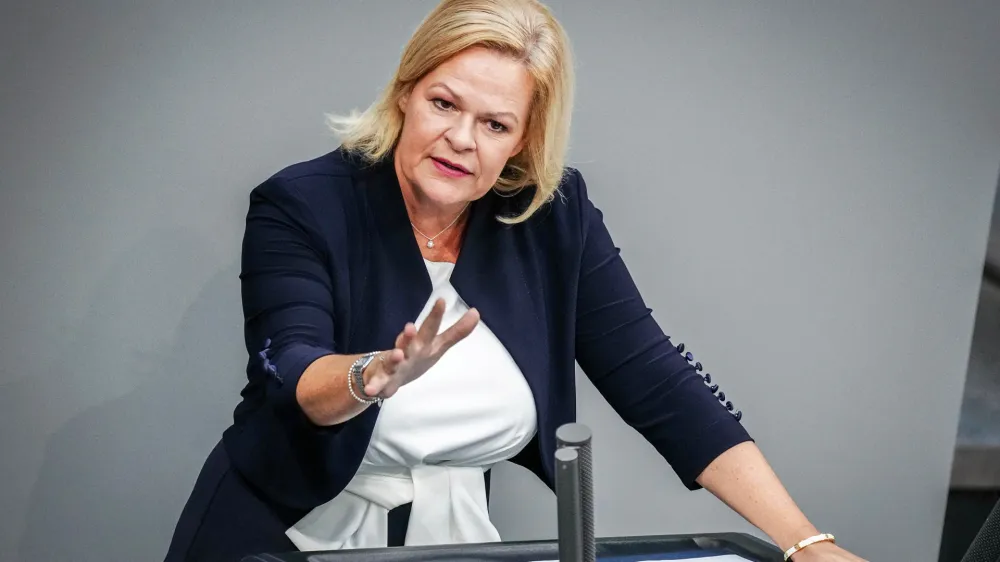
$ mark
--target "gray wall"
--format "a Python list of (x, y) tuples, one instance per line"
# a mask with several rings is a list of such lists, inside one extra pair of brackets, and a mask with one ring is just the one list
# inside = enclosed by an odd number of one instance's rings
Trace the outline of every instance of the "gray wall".
[[(580, 86), (571, 157), (584, 173), (645, 296), (668, 332), (691, 347), (746, 415), (744, 421), (813, 522), (872, 560), (935, 560), (1000, 151), (1000, 5), (994, 2), (641, 2), (589, 3), (563, 0), (553, 3), (576, 43)], [(150, 560), (161, 555), (200, 464), (231, 417), (244, 368), (237, 272), (242, 222), (249, 189), (280, 166), (330, 150), (335, 142), (323, 127), (323, 112), (366, 106), (389, 75), (404, 41), (433, 2), (132, 2), (38, 0), (7, 8), (0, 30), (0, 230), (0, 440), (0, 560)], [(653, 451), (583, 382), (580, 394), (582, 419), (596, 430), (598, 531), (602, 535), (750, 529), (707, 492), (687, 493)], [(524, 470), (504, 467), (497, 479), (494, 515), (505, 539), (553, 536), (554, 500)]]

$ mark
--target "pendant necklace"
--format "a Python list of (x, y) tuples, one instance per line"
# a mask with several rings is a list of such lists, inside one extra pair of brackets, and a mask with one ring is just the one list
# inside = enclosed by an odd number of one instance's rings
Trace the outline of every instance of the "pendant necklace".
[(428, 236), (419, 230), (411, 220), (411, 225), (414, 230), (423, 237), (427, 239), (426, 247), (432, 250), (435, 246), (434, 239), (435, 239), (455, 225), (461, 216), (462, 216), (469, 205), (468, 202), (463, 209), (448, 226), (432, 237)]

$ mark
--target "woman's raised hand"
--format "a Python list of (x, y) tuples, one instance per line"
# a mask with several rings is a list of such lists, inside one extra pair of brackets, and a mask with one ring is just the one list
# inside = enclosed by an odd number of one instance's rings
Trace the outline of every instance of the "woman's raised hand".
[(366, 378), (364, 393), (369, 396), (390, 397), (401, 387), (420, 377), (432, 366), (452, 347), (471, 333), (478, 323), (480, 318), (478, 311), (473, 308), (466, 312), (457, 322), (438, 335), (445, 309), (444, 299), (437, 299), (418, 331), (414, 323), (407, 323), (402, 332), (397, 337), (394, 348), (383, 353), (366, 371), (372, 371)]

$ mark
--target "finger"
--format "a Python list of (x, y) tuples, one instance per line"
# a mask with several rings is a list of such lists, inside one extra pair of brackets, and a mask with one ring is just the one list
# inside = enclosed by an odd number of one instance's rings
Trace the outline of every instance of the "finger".
[(405, 352), (400, 349), (394, 349), (387, 352), (384, 359), (384, 363), (390, 366), (393, 370), (393, 372), (405, 361)]
[(394, 347), (405, 351), (408, 347), (410, 343), (417, 334), (417, 330), (414, 324), (408, 322), (404, 327), (403, 331), (398, 336)]
[(473, 331), (480, 321), (480, 316), (477, 310), (474, 308), (469, 310), (453, 325), (439, 335), (438, 340), (439, 349), (442, 353), (469, 335)]
[(432, 342), (439, 331), (445, 308), (445, 301), (440, 298), (435, 301), (431, 311), (425, 319), (419, 330), (418, 337), (423, 343), (427, 344)]
[(399, 366), (405, 359), (405, 354), (402, 350), (397, 348), (384, 352), (379, 356), (380, 368), (383, 372), (389, 375), (395, 374), (396, 371)]
[(371, 382), (365, 385), (364, 390), (365, 395), (372, 397), (379, 396), (386, 397), (388, 389), (392, 386), (391, 382), (383, 381), (382, 383), (378, 384)]

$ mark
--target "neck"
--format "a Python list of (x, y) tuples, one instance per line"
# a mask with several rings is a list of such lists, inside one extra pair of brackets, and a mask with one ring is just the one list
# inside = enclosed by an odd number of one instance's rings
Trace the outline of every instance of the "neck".
[(429, 201), (414, 194), (408, 194), (404, 188), (403, 195), (404, 203), (411, 221), (414, 226), (426, 234), (432, 236), (447, 228), (455, 228), (464, 222), (464, 213), (469, 203), (459, 203), (452, 205), (440, 205)]
[(444, 205), (430, 200), (422, 194), (400, 173), (399, 164), (395, 163), (397, 177), (406, 209), (412, 224), (421, 231), (429, 236), (433, 236), (444, 229), (455, 229), (464, 223), (464, 218), (459, 218), (468, 206), (469, 202), (460, 202), (453, 204)]

